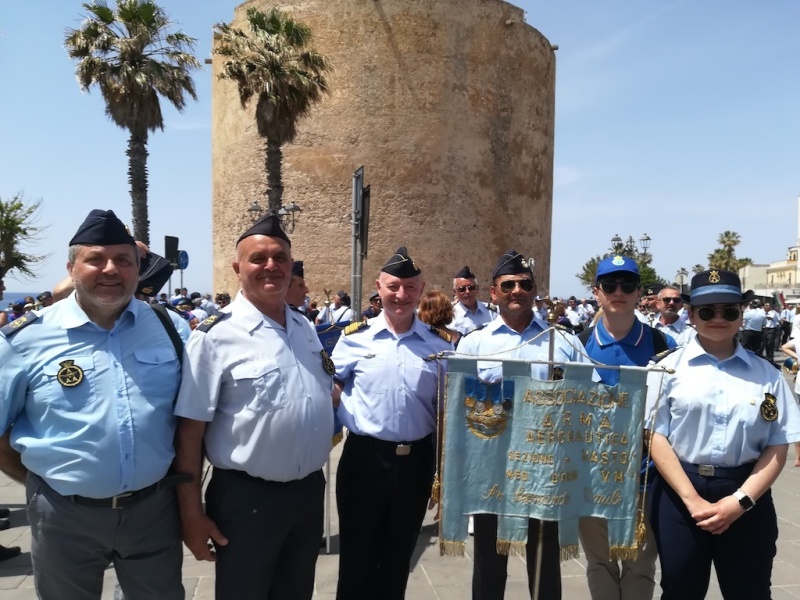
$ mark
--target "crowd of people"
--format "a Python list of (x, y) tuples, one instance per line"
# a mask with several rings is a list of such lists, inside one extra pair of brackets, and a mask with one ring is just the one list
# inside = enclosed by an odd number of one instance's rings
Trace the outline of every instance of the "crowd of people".
[[(323, 524), (324, 476), (336, 416), (348, 432), (337, 471), (340, 554), (337, 599), (404, 599), (415, 544), (432, 496), (439, 416), (444, 409), (442, 365), (430, 355), (500, 356), (529, 361), (532, 379), (558, 380), (566, 362), (594, 363), (599, 382), (612, 387), (619, 382), (619, 367), (662, 365), (648, 386), (645, 429), (652, 442), (652, 464), (643, 458), (640, 503), (647, 527), (634, 559), (614, 560), (608, 544), (608, 522), (596, 517), (581, 518), (579, 532), (592, 600), (653, 598), (657, 560), (661, 566), (662, 599), (704, 598), (714, 564), (724, 598), (769, 599), (771, 567), (776, 554), (777, 520), (769, 489), (785, 464), (789, 443), (800, 443), (800, 410), (781, 372), (769, 363), (777, 344), (793, 353), (792, 311), (755, 306), (735, 273), (712, 269), (694, 276), (689, 295), (672, 286), (643, 286), (635, 260), (615, 255), (599, 262), (591, 299), (540, 297), (532, 262), (513, 249), (498, 257), (485, 303), (475, 274), (466, 265), (453, 275), (452, 294), (427, 290), (423, 269), (402, 246), (382, 266), (366, 310), (357, 316), (345, 290), (318, 305), (310, 301), (303, 268), (275, 214), (265, 216), (238, 237), (232, 265), (241, 289), (235, 294), (159, 293), (172, 271), (169, 263), (135, 241), (112, 211), (94, 210), (79, 227), (68, 248), (68, 280), (37, 300), (49, 305), (15, 314), (0, 330), (0, 469), (26, 486), (34, 581), (39, 598), (99, 599), (104, 571), (112, 563), (126, 599), (182, 599), (182, 542), (198, 560), (214, 561), (217, 599), (311, 598)], [(498, 552), (497, 515), (474, 515), (473, 600), (504, 598), (508, 557)], [(526, 561), (532, 598), (562, 598), (558, 523), (530, 519), (528, 540), (542, 539), (542, 553), (529, 543)], [(320, 341), (315, 325), (344, 325), (330, 356)], [(479, 363), (478, 377), (491, 384), (503, 377), (497, 363)], [(205, 459), (213, 466), (206, 490), (201, 476)], [(19, 554), (19, 548), (1, 548), (0, 560)]]

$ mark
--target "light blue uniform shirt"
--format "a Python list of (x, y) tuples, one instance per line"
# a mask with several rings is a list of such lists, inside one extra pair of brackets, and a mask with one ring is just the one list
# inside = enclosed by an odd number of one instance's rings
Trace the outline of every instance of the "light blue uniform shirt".
[[(571, 334), (566, 334), (548, 332), (540, 335), (548, 329), (548, 325), (535, 316), (522, 334), (510, 328), (500, 316), (485, 327), (462, 338), (457, 349), (457, 354), (480, 355), (497, 354), (498, 359), (521, 359), (549, 361), (549, 336), (554, 335), (554, 352), (553, 359), (555, 363), (576, 362), (591, 362), (580, 352), (582, 345), (579, 339)], [(501, 364), (481, 360), (478, 364), (478, 373), (480, 378), (487, 383), (493, 383), (502, 379)], [(536, 380), (548, 380), (548, 364), (531, 363), (531, 377)]]
[[(766, 361), (746, 350), (737, 342), (735, 355), (722, 361), (706, 353), (696, 337), (666, 357), (657, 364), (675, 370), (674, 374), (663, 375), (652, 371), (648, 377), (648, 416), (655, 410), (655, 422), (649, 429), (666, 436), (679, 459), (694, 464), (708, 464), (721, 467), (733, 467), (757, 460), (767, 446), (781, 445), (800, 440), (800, 411), (782, 374)], [(778, 418), (771, 422), (762, 417), (760, 408), (767, 392), (776, 398)]]
[(283, 482), (301, 479), (322, 468), (331, 450), (333, 432), (332, 375), (325, 372), (321, 344), (313, 326), (304, 315), (285, 306), (286, 328), (265, 316), (240, 292), (229, 306), (224, 309), (224, 320), (205, 331), (194, 330), (186, 347), (181, 388), (175, 410), (175, 415), (208, 423), (204, 440), (209, 461), (216, 467), (241, 471), (265, 480)]
[[(444, 340), (415, 316), (412, 327), (408, 332), (397, 334), (390, 331), (383, 312), (367, 322), (369, 327), (339, 338), (332, 355), (336, 368), (336, 378), (344, 383), (338, 414), (341, 423), (354, 433), (392, 442), (416, 441), (432, 433), (436, 429), (437, 393), (443, 394), (444, 377), (439, 381), (439, 362), (426, 360), (430, 355), (453, 348), (452, 344)], [(442, 375), (447, 363), (441, 362)]]
[(460, 302), (453, 306), (454, 317), (452, 323), (448, 326), (452, 329), (464, 335), (483, 325), (488, 324), (496, 318), (497, 314), (489, 309), (487, 304), (481, 301), (477, 301), (476, 311), (472, 311), (467, 308)]
[(697, 332), (683, 320), (679, 318), (673, 323), (667, 324), (661, 323), (660, 318), (658, 314), (652, 325), (653, 328), (659, 330), (666, 335), (674, 339), (677, 345), (682, 345), (688, 342)]
[(743, 314), (743, 329), (751, 331), (762, 331), (766, 324), (766, 314), (764, 310), (760, 308), (747, 308)]
[[(104, 498), (144, 488), (164, 478), (174, 457), (173, 442), (175, 426), (172, 410), (180, 379), (180, 365), (173, 345), (162, 323), (147, 304), (132, 299), (110, 332), (92, 323), (77, 303), (74, 292), (70, 297), (38, 312), (39, 318), (7, 339), (0, 336), (0, 422), (5, 430), (13, 424), (10, 443), (21, 454), (23, 464), (60, 494)], [(78, 385), (66, 386), (58, 381), (65, 360), (69, 360), (84, 373)]]

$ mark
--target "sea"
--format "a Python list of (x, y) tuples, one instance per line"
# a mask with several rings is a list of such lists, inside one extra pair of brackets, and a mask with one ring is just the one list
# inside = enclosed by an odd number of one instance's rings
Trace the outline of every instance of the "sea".
[(0, 302), (0, 309), (4, 310), (8, 308), (11, 304), (17, 301), (22, 301), (26, 296), (30, 296), (34, 298), (41, 292), (7, 292), (3, 292), (3, 298)]

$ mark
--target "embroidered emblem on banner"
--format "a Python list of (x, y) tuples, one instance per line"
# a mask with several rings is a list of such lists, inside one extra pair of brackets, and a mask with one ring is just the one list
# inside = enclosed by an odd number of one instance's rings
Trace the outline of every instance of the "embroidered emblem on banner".
[(760, 407), (760, 411), (762, 418), (769, 422), (775, 421), (779, 415), (777, 407), (777, 401), (774, 395), (770, 393), (765, 393), (765, 398)]
[(74, 364), (74, 360), (66, 360), (58, 364), (61, 367), (57, 373), (57, 379), (62, 386), (67, 387), (74, 387), (80, 384), (84, 378), (84, 372), (80, 367)]
[(466, 421), (471, 434), (483, 439), (492, 439), (501, 436), (507, 428), (508, 422), (512, 415), (514, 388), (514, 381), (505, 381), (494, 384), (486, 384), (473, 377), (467, 377), (465, 383), (465, 397), (464, 404), (469, 409), (466, 414)]

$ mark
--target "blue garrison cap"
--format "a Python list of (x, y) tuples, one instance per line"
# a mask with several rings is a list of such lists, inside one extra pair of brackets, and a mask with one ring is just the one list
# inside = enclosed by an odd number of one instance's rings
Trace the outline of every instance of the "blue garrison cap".
[(419, 275), (421, 271), (409, 256), (406, 247), (400, 247), (385, 264), (381, 270), (389, 274), (399, 278), (409, 278)]
[(740, 277), (731, 271), (713, 269), (704, 271), (694, 276), (691, 281), (690, 304), (696, 306), (715, 304), (744, 304), (750, 301), (755, 294), (751, 289), (742, 294)]
[(519, 253), (512, 249), (503, 254), (499, 259), (493, 272), (492, 279), (496, 278), (503, 275), (530, 274), (533, 279), (533, 259), (526, 259)]
[(123, 223), (111, 210), (106, 211), (94, 209), (89, 214), (69, 243), (70, 246), (77, 245), (111, 245), (126, 244), (135, 245), (135, 240)]
[(271, 212), (257, 221), (254, 225), (244, 232), (236, 242), (237, 246), (245, 238), (255, 235), (262, 235), (281, 239), (287, 242), (291, 248), (291, 242), (281, 225), (280, 219), (275, 212)]

